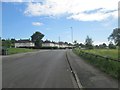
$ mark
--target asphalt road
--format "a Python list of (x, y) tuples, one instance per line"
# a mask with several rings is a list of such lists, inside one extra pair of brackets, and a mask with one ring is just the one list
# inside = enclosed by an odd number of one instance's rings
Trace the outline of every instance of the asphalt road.
[(66, 60), (66, 51), (64, 50), (57, 51), (49, 50), (51, 51), (47, 51), (35, 53), (31, 53), (19, 56), (18, 54), (17, 56), (5, 57), (3, 59), (3, 88), (76, 88), (77, 86), (71, 72), (68, 64)]
[[(5, 88), (78, 88), (80, 84), (81, 85), (86, 88), (118, 88), (118, 82), (107, 75), (96, 69), (92, 66), (85, 62), (77, 56), (74, 54), (73, 54), (71, 50), (48, 50), (46, 51), (42, 51), (31, 53), (24, 54), (20, 54), (4, 57), (3, 56), (2, 63), (2, 87)], [(76, 74), (76, 78), (73, 73), (74, 72)], [(73, 72), (71, 72), (71, 68), (73, 71)]]

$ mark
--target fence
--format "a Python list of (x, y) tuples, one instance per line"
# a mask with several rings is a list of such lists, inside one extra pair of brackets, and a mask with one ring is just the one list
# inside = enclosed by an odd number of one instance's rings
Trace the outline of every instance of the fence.
[(120, 59), (116, 60), (117, 59), (113, 59), (111, 58), (106, 56), (102, 56), (94, 54), (79, 50), (75, 49), (77, 50), (74, 49), (73, 51), (77, 54), (83, 58), (85, 58), (85, 60), (97, 67), (101, 70), (105, 72), (118, 79), (120, 79), (120, 62), (119, 64), (120, 60)]

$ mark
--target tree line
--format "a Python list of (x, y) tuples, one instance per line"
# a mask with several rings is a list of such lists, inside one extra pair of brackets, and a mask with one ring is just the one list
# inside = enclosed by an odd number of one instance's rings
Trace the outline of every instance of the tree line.
[[(85, 42), (84, 44), (80, 43), (77, 43), (77, 41), (74, 41), (74, 45), (75, 47), (79, 47), (89, 49), (97, 48), (98, 50), (98, 48), (102, 49), (106, 48), (115, 49), (115, 48), (120, 46), (120, 28), (116, 28), (112, 30), (114, 31), (108, 36), (108, 41), (110, 41), (109, 45), (108, 46), (104, 43), (99, 45), (95, 45), (94, 47), (93, 42), (92, 38), (91, 38), (88, 36), (86, 37)], [(45, 35), (38, 31), (37, 31), (31, 35), (31, 41), (35, 43), (35, 47), (38, 48), (40, 48), (42, 45), (42, 39)], [(4, 47), (11, 48), (9, 47), (14, 47), (15, 43), (17, 40), (14, 38), (10, 39), (2, 39), (2, 46)], [(116, 44), (113, 44), (113, 40), (114, 42)]]
[[(38, 48), (40, 48), (42, 45), (42, 39), (44, 36), (45, 35), (37, 31), (36, 32), (32, 34), (31, 39), (31, 41), (35, 43), (35, 47)], [(15, 47), (15, 42), (18, 41), (14, 38), (10, 39), (4, 39), (0, 40), (2, 41), (2, 46), (8, 48)], [(29, 40), (30, 40), (30, 39), (29, 38)]]
[[(112, 30), (114, 31), (109, 35), (108, 40), (109, 41), (110, 41), (109, 45), (108, 46), (104, 43), (99, 45), (95, 45), (94, 47), (93, 42), (92, 38), (91, 38), (88, 36), (86, 37), (85, 42), (84, 44), (80, 43), (80, 44), (76, 42), (78, 41), (74, 41), (74, 43), (75, 47), (79, 47), (89, 49), (94, 49), (92, 48), (100, 49), (104, 49), (108, 48), (111, 49), (115, 49), (120, 46), (120, 28), (116, 28)], [(112, 41), (114, 41), (115, 44), (114, 45)]]

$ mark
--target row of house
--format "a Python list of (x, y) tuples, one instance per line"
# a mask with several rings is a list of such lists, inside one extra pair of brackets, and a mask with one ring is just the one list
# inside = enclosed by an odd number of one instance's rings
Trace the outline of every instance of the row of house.
[[(52, 42), (48, 40), (44, 41), (42, 41), (42, 47), (51, 47), (64, 48), (69, 48), (73, 47), (72, 44), (69, 43), (69, 44), (66, 42), (67, 43), (63, 42), (53, 42), (52, 40)], [(23, 39), (25, 40), (17, 40), (15, 43), (15, 48), (24, 47), (30, 47), (28, 48), (32, 47), (31, 48), (34, 47), (35, 47), (35, 43), (28, 39)]]
[(24, 47), (34, 47), (35, 45), (32, 41), (28, 39), (23, 39), (25, 40), (17, 40), (15, 43), (15, 48)]

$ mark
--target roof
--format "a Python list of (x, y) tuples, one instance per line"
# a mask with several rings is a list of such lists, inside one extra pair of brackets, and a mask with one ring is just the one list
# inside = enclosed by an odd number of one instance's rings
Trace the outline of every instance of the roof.
[(51, 41), (47, 40), (42, 43), (51, 43)]
[(62, 45), (73, 45), (71, 43), (63, 42), (58, 42), (47, 40), (41, 42), (44, 43), (50, 43)]
[(22, 39), (24, 40), (19, 40), (15, 42), (17, 43), (26, 43), (33, 42), (31, 40), (27, 39)]

